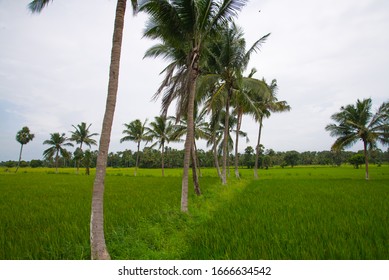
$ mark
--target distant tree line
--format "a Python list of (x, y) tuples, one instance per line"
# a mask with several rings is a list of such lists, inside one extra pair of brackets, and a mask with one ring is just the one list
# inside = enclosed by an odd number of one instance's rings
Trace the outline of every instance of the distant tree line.
[[(354, 152), (350, 151), (342, 151), (338, 152), (328, 151), (313, 151), (299, 152), (295, 151), (277, 152), (271, 149), (268, 149), (261, 152), (257, 163), (259, 168), (266, 169), (273, 167), (291, 167), (305, 165), (326, 165), (339, 166), (343, 164), (349, 164), (353, 165), (357, 168), (364, 163), (364, 155), (363, 151)], [(136, 152), (129, 150), (108, 153), (107, 166), (109, 167), (118, 168), (135, 167), (137, 158), (139, 156), (139, 162), (138, 166), (141, 168), (161, 168), (161, 151), (150, 147), (145, 147), (142, 151)], [(77, 156), (61, 156), (58, 160), (58, 168), (74, 167), (76, 170), (77, 166), (95, 168), (98, 151), (91, 151), (88, 159), (88, 163), (81, 161), (79, 164)], [(180, 150), (169, 147), (165, 147), (164, 151), (165, 159), (165, 168), (182, 168), (182, 159), (184, 155), (184, 150)], [(243, 154), (239, 154), (239, 166), (246, 168), (253, 168), (255, 164), (255, 152), (252, 146), (248, 146), (245, 150)], [(389, 163), (389, 149), (385, 151), (376, 149), (369, 152), (369, 163), (380, 165), (384, 163)], [(20, 161), (20, 167), (29, 167), (33, 168), (42, 167), (56, 167), (55, 159), (51, 159), (34, 159), (30, 161)], [(197, 153), (200, 168), (203, 167), (214, 167), (214, 156), (212, 150), (206, 151), (199, 149)], [(17, 167), (19, 161), (10, 161), (0, 161), (0, 166), (10, 168)], [(228, 165), (234, 167), (235, 156), (230, 154)]]

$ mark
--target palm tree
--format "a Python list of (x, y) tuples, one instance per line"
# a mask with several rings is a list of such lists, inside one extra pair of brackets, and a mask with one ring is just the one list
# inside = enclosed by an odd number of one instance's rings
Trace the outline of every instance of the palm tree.
[[(71, 135), (70, 140), (75, 142), (78, 144), (80, 144), (79, 149), (81, 156), (83, 152), (82, 147), (84, 143), (85, 143), (90, 149), (92, 145), (97, 145), (97, 141), (91, 138), (98, 135), (97, 133), (91, 133), (90, 134), (89, 129), (92, 124), (90, 124), (87, 126), (85, 122), (82, 122), (82, 123), (76, 126), (72, 125), (75, 130), (70, 132), (73, 134)], [(80, 160), (77, 160), (77, 174), (79, 171), (79, 166)]]
[(90, 167), (92, 163), (93, 155), (93, 154), (89, 149), (84, 152), (84, 157), (82, 159), (83, 165), (85, 166), (86, 170), (86, 175), (90, 175)]
[(232, 102), (235, 108), (234, 110), (237, 117), (236, 139), (235, 142), (235, 175), (238, 179), (240, 177), (238, 167), (239, 161), (238, 146), (241, 127), (243, 116), (245, 114), (257, 115), (262, 113), (260, 109), (254, 99), (260, 97), (265, 98), (269, 96), (268, 88), (265, 82), (252, 78), (256, 71), (254, 67), (248, 76), (249, 77), (242, 77), (239, 81), (239, 93), (234, 95)]
[(22, 154), (23, 146), (33, 140), (33, 139), (35, 135), (31, 133), (30, 134), (30, 129), (26, 126), (21, 129), (21, 130), (17, 132), (16, 137), (17, 143), (18, 141), (21, 145), (18, 163), (15, 173), (18, 171), (20, 165)]
[(181, 211), (188, 212), (188, 181), (189, 167), (194, 136), (194, 105), (197, 79), (200, 74), (200, 59), (201, 55), (204, 51), (204, 45), (211, 37), (214, 30), (221, 22), (230, 21), (241, 9), (248, 1), (246, 0), (182, 0), (150, 0), (140, 7), (140, 10), (147, 12), (150, 17), (145, 32), (145, 37), (153, 39), (160, 39), (162, 43), (153, 47), (146, 52), (146, 56), (153, 57), (165, 57), (173, 62), (165, 69), (166, 77), (160, 88), (159, 94), (165, 87), (171, 95), (165, 99), (167, 107), (172, 100), (178, 98), (178, 104), (185, 105), (178, 108), (186, 108), (187, 122), (187, 131), (185, 143), (184, 165), (182, 183), (181, 206)]
[(207, 63), (208, 66), (209, 76), (208, 80), (215, 85), (211, 98), (214, 98), (213, 95), (223, 95), (226, 97), (223, 99), (226, 113), (224, 128), (223, 153), (222, 180), (223, 185), (227, 184), (226, 174), (228, 139), (229, 118), (231, 103), (234, 95), (242, 94), (244, 92), (239, 88), (243, 73), (247, 67), (252, 53), (258, 50), (262, 43), (264, 43), (270, 34), (265, 35), (254, 43), (250, 49), (246, 51), (246, 42), (243, 36), (243, 30), (233, 23), (223, 25), (215, 41), (210, 46), (208, 49), (211, 54)]
[[(104, 115), (101, 136), (99, 146), (99, 152), (96, 165), (96, 173), (93, 190), (91, 216), (90, 228), (91, 254), (91, 259), (110, 259), (108, 251), (106, 247), (104, 232), (103, 207), (104, 191), (104, 182), (106, 171), (106, 167), (113, 120), (116, 103), (119, 77), (119, 71), (124, 21), (127, 0), (118, 0), (116, 10), (113, 36), (110, 67), (109, 74), (108, 90), (105, 113)], [(41, 12), (43, 8), (49, 4), (50, 0), (34, 0), (29, 4), (29, 8), (32, 12), (37, 13)], [(131, 0), (134, 13), (137, 11), (138, 0)]]
[(158, 144), (159, 144), (159, 149), (161, 149), (161, 161), (162, 173), (162, 177), (164, 177), (164, 158), (165, 144), (169, 143), (172, 139), (173, 125), (171, 121), (169, 120), (164, 116), (157, 116), (154, 121), (150, 123), (150, 127), (146, 127), (146, 134), (147, 140), (152, 141), (157, 140), (149, 147), (152, 148)]
[(72, 146), (73, 148), (73, 144), (69, 142), (69, 140), (65, 135), (65, 133), (59, 134), (61, 133), (51, 133), (50, 135), (50, 139), (43, 142), (43, 144), (47, 145), (51, 145), (51, 147), (47, 149), (43, 152), (43, 154), (47, 159), (51, 159), (55, 154), (55, 159), (56, 173), (58, 173), (58, 163), (59, 155), (60, 155), (65, 158), (69, 158), (69, 152), (62, 146)]
[(269, 118), (272, 112), (281, 112), (290, 111), (291, 107), (287, 103), (286, 101), (278, 101), (277, 96), (278, 87), (276, 79), (273, 79), (269, 86), (263, 78), (263, 83), (267, 86), (269, 95), (267, 96), (259, 95), (255, 95), (255, 101), (259, 109), (258, 114), (255, 114), (254, 117), (259, 124), (258, 136), (257, 140), (255, 160), (254, 169), (254, 177), (258, 179), (258, 165), (259, 155), (261, 151), (261, 146), (260, 142), (263, 124), (263, 118)]
[(368, 164), (368, 148), (371, 149), (379, 142), (383, 145), (389, 145), (389, 102), (383, 102), (374, 115), (371, 111), (372, 103), (371, 97), (361, 101), (358, 99), (355, 106), (351, 104), (340, 108), (340, 112), (336, 113), (331, 116), (331, 119), (338, 124), (328, 124), (325, 129), (330, 132), (330, 135), (334, 137), (338, 137), (332, 146), (332, 150), (339, 151), (344, 148), (349, 147), (356, 143), (358, 140), (362, 140), (363, 144), (365, 161), (365, 177), (367, 181), (369, 179)]
[(147, 118), (143, 124), (141, 122), (138, 118), (128, 124), (123, 124), (126, 128), (122, 133), (127, 135), (120, 139), (120, 143), (121, 143), (125, 141), (133, 141), (137, 143), (137, 151), (136, 164), (134, 172), (134, 176), (136, 176), (139, 163), (139, 159), (140, 143), (149, 139), (146, 135), (146, 128)]

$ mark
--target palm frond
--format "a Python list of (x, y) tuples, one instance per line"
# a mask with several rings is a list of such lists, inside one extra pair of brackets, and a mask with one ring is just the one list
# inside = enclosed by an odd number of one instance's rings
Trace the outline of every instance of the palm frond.
[(49, 3), (53, 1), (54, 0), (35, 0), (31, 2), (28, 5), (29, 10), (33, 13), (40, 13)]

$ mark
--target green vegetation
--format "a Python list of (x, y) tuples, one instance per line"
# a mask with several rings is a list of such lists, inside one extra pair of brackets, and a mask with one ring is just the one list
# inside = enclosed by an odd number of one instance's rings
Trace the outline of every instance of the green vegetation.
[[(216, 169), (202, 169), (203, 176), (200, 180), (203, 195), (198, 197), (190, 190), (189, 215), (180, 211), (182, 169), (165, 169), (165, 177), (161, 179), (161, 169), (139, 169), (135, 178), (132, 168), (107, 169), (105, 207), (105, 230), (108, 249), (113, 259), (389, 259), (389, 166), (370, 166), (370, 181), (363, 180), (364, 170), (350, 166), (334, 167), (290, 167), (259, 170), (259, 180), (253, 180), (253, 169), (240, 169), (241, 180), (234, 179), (232, 169), (228, 186), (221, 186)], [(53, 169), (41, 168), (21, 168), (17, 174), (0, 169), (0, 259), (90, 259), (89, 229), (93, 176), (78, 175), (74, 169), (61, 169), (57, 175)], [(96, 169), (90, 169), (93, 175)]]

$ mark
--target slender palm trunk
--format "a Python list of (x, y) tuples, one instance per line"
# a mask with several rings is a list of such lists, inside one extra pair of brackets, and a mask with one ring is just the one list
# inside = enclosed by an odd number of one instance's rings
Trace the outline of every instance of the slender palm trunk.
[(136, 164), (134, 172), (134, 176), (138, 175), (137, 174), (137, 172), (139, 161), (139, 157), (140, 145), (140, 141), (138, 141), (137, 146), (137, 151)]
[(161, 158), (162, 164), (161, 162), (162, 168), (162, 177), (164, 177), (164, 144), (162, 144), (161, 147)]
[(58, 167), (59, 153), (59, 149), (57, 149), (56, 152), (55, 163), (56, 169), (56, 173), (58, 173)]
[(215, 139), (214, 138), (213, 149), (212, 147), (214, 158), (214, 163), (217, 170), (218, 175), (221, 180), (222, 180), (222, 175), (220, 170), (219, 161), (217, 150), (217, 143)]
[(369, 167), (368, 158), (367, 147), (367, 143), (366, 141), (362, 141), (364, 142), (364, 149), (365, 165), (365, 179), (368, 180), (369, 180), (369, 176), (368, 165)]
[(21, 158), (22, 156), (23, 144), (21, 144), (20, 152), (19, 157), (18, 163), (15, 173), (17, 172), (20, 166)]
[(195, 159), (196, 164), (196, 168), (198, 171), (198, 176), (201, 177), (202, 177), (201, 167), (200, 164), (200, 160), (199, 160), (197, 147), (195, 139), (194, 140), (194, 144), (193, 142), (194, 147)]
[(184, 162), (182, 183), (181, 206), (181, 212), (188, 212), (188, 183), (189, 169), (191, 154), (194, 138), (194, 104), (195, 98), (196, 82), (198, 75), (198, 63), (199, 55), (197, 51), (193, 51), (191, 55), (191, 59), (192, 63), (189, 75), (190, 82), (188, 90), (189, 91), (187, 113), (187, 133), (185, 143)]
[(226, 103), (225, 122), (224, 134), (223, 147), (223, 157), (222, 176), (222, 184), (225, 185), (227, 184), (226, 174), (227, 166), (227, 159), (228, 153), (227, 149), (228, 144), (229, 124), (229, 99), (230, 93), (228, 93), (228, 95)]
[[(76, 174), (79, 174), (80, 161), (82, 160), (78, 159), (76, 162)], [(80, 147), (80, 151), (82, 154), (82, 144), (83, 144), (81, 141)]]
[(194, 186), (194, 190), (196, 194), (196, 195), (200, 196), (201, 194), (201, 192), (199, 184), (199, 177), (197, 171), (197, 159), (195, 146), (195, 142), (194, 140), (194, 144), (192, 147), (192, 173)]
[(257, 144), (256, 149), (255, 161), (254, 170), (254, 177), (257, 178), (258, 178), (258, 164), (260, 148), (260, 142), (262, 127), (262, 118), (261, 116), (259, 123), (259, 128)]
[(239, 134), (241, 126), (242, 118), (243, 114), (241, 110), (239, 110), (238, 115), (237, 128), (236, 133), (235, 150), (235, 174), (236, 178), (240, 178), (238, 167), (239, 163), (238, 148)]
[(99, 151), (96, 168), (96, 175), (93, 188), (92, 203), (90, 227), (91, 257), (93, 259), (111, 259), (106, 246), (104, 232), (103, 206), (104, 192), (104, 183), (111, 131), (116, 103), (119, 75), (120, 60), (123, 30), (124, 24), (124, 18), (126, 7), (126, 0), (118, 0), (117, 4), (114, 28), (112, 49), (111, 54), (111, 60), (109, 76), (108, 94), (107, 96), (106, 109), (103, 121), (102, 130), (99, 147)]

